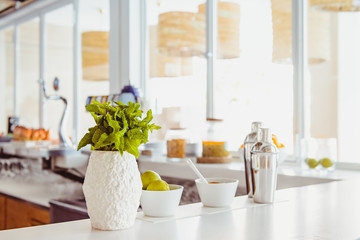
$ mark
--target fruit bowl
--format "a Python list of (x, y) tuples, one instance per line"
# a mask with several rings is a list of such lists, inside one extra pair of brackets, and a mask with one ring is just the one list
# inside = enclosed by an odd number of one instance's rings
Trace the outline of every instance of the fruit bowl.
[(183, 190), (183, 186), (173, 184), (169, 184), (170, 190), (166, 191), (158, 191), (142, 190), (142, 193), (140, 201), (141, 206), (143, 211), (145, 215), (152, 217), (166, 217), (174, 215), (178, 206), (179, 205)]

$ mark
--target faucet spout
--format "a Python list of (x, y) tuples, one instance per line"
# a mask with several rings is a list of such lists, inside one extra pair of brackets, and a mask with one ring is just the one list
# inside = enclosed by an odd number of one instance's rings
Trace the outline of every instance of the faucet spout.
[(46, 90), (45, 82), (43, 79), (39, 80), (39, 83), (42, 87), (43, 97), (44, 95), (45, 100), (54, 100), (58, 101), (60, 100), (65, 104), (63, 112), (59, 125), (59, 129), (58, 134), (59, 136), (60, 146), (66, 148), (71, 148), (73, 147), (73, 143), (72, 142), (65, 134), (64, 126), (67, 118), (68, 112), (68, 104), (67, 99), (61, 96), (57, 95), (47, 95)]

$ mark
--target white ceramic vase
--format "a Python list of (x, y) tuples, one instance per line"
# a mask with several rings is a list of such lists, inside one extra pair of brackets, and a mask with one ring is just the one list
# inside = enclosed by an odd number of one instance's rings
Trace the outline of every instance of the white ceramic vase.
[(92, 227), (101, 230), (117, 230), (129, 228), (134, 224), (136, 217), (142, 190), (142, 186), (140, 174), (135, 157), (127, 152), (124, 152), (122, 157), (118, 151), (92, 151), (89, 161), (83, 186), (83, 190)]

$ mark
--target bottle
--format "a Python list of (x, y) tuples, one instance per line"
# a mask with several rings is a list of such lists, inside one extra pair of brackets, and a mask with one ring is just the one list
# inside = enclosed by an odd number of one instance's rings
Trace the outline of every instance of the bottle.
[(279, 156), (277, 147), (272, 143), (272, 137), (271, 130), (267, 128), (260, 128), (258, 136), (258, 142), (255, 143), (251, 150), (250, 156), (251, 160), (252, 185), (254, 194), (254, 202), (261, 203), (273, 203), (276, 187), (277, 180), (278, 158)]
[(224, 135), (225, 130), (224, 132), (223, 120), (219, 119), (207, 118), (207, 130), (205, 138), (203, 140), (203, 148), (202, 157), (229, 157), (230, 153), (227, 149), (227, 143), (226, 138)]
[(186, 144), (188, 140), (188, 133), (186, 129), (184, 128), (171, 128), (167, 131), (166, 135), (167, 149), (167, 157), (170, 158), (185, 158), (186, 156)]
[(250, 169), (251, 171), (250, 160), (250, 152), (253, 146), (258, 140), (258, 131), (262, 126), (262, 122), (253, 122), (251, 125), (251, 133), (248, 134), (245, 139), (243, 144), (244, 148), (243, 155), (244, 153), (244, 158), (245, 176), (247, 192), (249, 198), (253, 198), (253, 192), (251, 174)]

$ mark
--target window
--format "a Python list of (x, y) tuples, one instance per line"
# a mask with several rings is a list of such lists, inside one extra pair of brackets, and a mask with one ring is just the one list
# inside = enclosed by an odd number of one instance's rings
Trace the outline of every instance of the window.
[(205, 121), (206, 99), (206, 60), (204, 57), (206, 44), (205, 39), (205, 12), (199, 12), (198, 6), (205, 1), (195, 1), (191, 0), (183, 1), (172, 0), (170, 1), (147, 1), (147, 27), (149, 35), (149, 40), (148, 44), (149, 48), (149, 74), (146, 86), (147, 91), (146, 94), (151, 107), (162, 119), (158, 119), (164, 127), (160, 132), (160, 138), (163, 138), (167, 128), (182, 127), (192, 129), (193, 133), (193, 137), (199, 136), (199, 125)]
[(0, 31), (0, 102), (4, 103), (0, 110), (0, 117), (1, 115), (0, 124), (0, 132), (7, 133), (7, 118), (14, 115), (14, 75), (13, 77), (14, 69), (14, 51), (13, 36), (14, 28), (10, 27)]
[[(214, 63), (214, 97), (213, 102), (206, 102), (207, 76), (207, 67), (205, 55), (206, 47), (206, 1), (147, 1), (147, 20), (149, 36), (149, 55), (150, 75), (147, 81), (147, 97), (156, 111), (168, 127), (188, 127), (187, 122), (196, 122), (198, 126), (203, 125), (205, 118), (206, 104), (211, 104), (214, 111), (213, 117), (225, 120), (226, 124), (230, 150), (237, 150), (250, 130), (251, 121), (263, 121), (265, 125), (273, 129), (273, 133), (277, 135), (280, 141), (286, 145), (289, 153), (293, 151), (293, 89), (291, 55), (291, 1), (286, 1), (284, 5), (277, 0), (272, 1), (279, 8), (272, 11), (271, 2), (263, 0), (229, 0), (217, 2), (217, 57)], [(283, 36), (289, 39), (282, 41)]]
[(32, 128), (39, 128), (39, 86), (38, 82), (40, 77), (39, 74), (39, 35), (39, 18), (35, 18), (19, 25), (18, 43), (18, 68), (16, 69), (18, 77), (17, 90), (17, 104), (20, 124)]
[[(64, 123), (65, 131), (68, 136), (71, 136), (73, 125), (73, 119), (71, 116), (74, 108), (73, 91), (73, 20), (73, 5), (68, 5), (47, 13), (46, 12), (44, 19), (46, 24), (45, 37), (45, 78), (44, 78), (48, 95), (53, 95), (57, 94), (66, 98), (68, 102), (68, 115), (66, 120)], [(58, 101), (46, 100), (44, 108), (45, 127), (52, 130), (52, 138), (57, 138), (60, 120), (62, 116), (65, 105), (62, 101)], [(53, 88), (53, 82), (55, 78), (58, 78), (60, 83), (59, 90), (56, 92)]]
[(82, 40), (81, 42), (82, 53), (81, 51), (82, 65), (82, 75), (78, 83), (78, 116), (79, 127), (78, 131), (79, 141), (83, 135), (87, 132), (89, 127), (93, 126), (93, 120), (89, 113), (85, 109), (86, 100), (90, 96), (100, 96), (109, 94), (109, 61), (108, 57), (109, 53), (109, 45), (108, 41), (109, 35), (109, 23), (110, 19), (109, 12), (109, 0), (104, 1), (90, 0), (81, 0), (79, 7), (79, 27)]
[[(11, 23), (18, 26), (18, 34), (16, 39), (18, 51), (18, 64), (14, 66), (13, 28), (0, 30), (0, 49), (7, 49), (0, 52), (0, 63), (1, 71), (0, 76), (1, 100), (10, 104), (5, 104), (6, 108), (2, 108), (0, 114), (6, 117), (19, 114), (20, 124), (30, 128), (37, 128), (42, 127), (51, 129), (51, 138), (57, 139), (59, 125), (65, 104), (61, 101), (46, 100), (41, 105), (39, 79), (42, 78), (45, 82), (47, 95), (59, 95), (65, 97), (68, 103), (68, 117), (64, 123), (65, 135), (76, 137), (76, 133), (83, 135), (92, 123), (92, 121), (84, 107), (89, 96), (97, 96), (108, 95), (109, 91), (108, 37), (109, 27), (109, 1), (79, 0), (79, 11), (77, 12), (77, 2), (72, 3), (64, 2), (63, 5), (56, 3), (47, 5), (39, 11), (30, 13), (31, 16), (36, 15), (33, 19), (27, 20), (27, 15)], [(97, 39), (91, 36), (91, 41), (82, 42), (84, 52), (80, 52), (84, 64), (82, 69), (75, 69), (83, 74), (78, 80), (74, 73), (76, 64), (73, 58), (76, 54), (74, 30), (76, 23), (81, 34), (85, 40), (88, 33), (95, 33), (101, 37)], [(0, 132), (7, 132), (7, 119), (2, 117), (0, 123)], [(60, 80), (60, 87), (58, 93), (53, 90), (53, 82), (56, 77)], [(79, 15), (79, 22), (75, 21), (74, 8)], [(15, 85), (15, 73), (18, 79)], [(14, 91), (17, 96), (14, 100)], [(75, 143), (77, 139), (73, 139)]]
[(357, 148), (360, 143), (357, 136), (360, 131), (357, 123), (360, 119), (360, 111), (356, 108), (360, 103), (359, 93), (360, 87), (359, 83), (360, 73), (358, 66), (360, 65), (360, 49), (359, 45), (360, 37), (360, 32), (359, 27), (360, 21), (359, 8), (352, 7), (352, 12), (346, 3), (341, 8), (341, 4), (323, 4), (319, 1), (309, 1), (308, 8), (308, 53), (309, 57), (308, 66), (308, 74), (311, 84), (309, 89), (311, 102), (310, 117), (310, 135), (314, 138), (336, 138), (338, 146), (338, 162), (353, 162), (360, 163), (360, 156), (354, 155), (352, 150)]
[(216, 74), (214, 81), (214, 108), (215, 116), (219, 118), (225, 118), (231, 149), (236, 151), (243, 142), (250, 130), (251, 122), (260, 120), (266, 127), (270, 127), (272, 131), (287, 148), (287, 152), (291, 155), (293, 146), (293, 77), (291, 59), (291, 1), (239, 0), (235, 1), (218, 1), (218, 58), (215, 63)]

